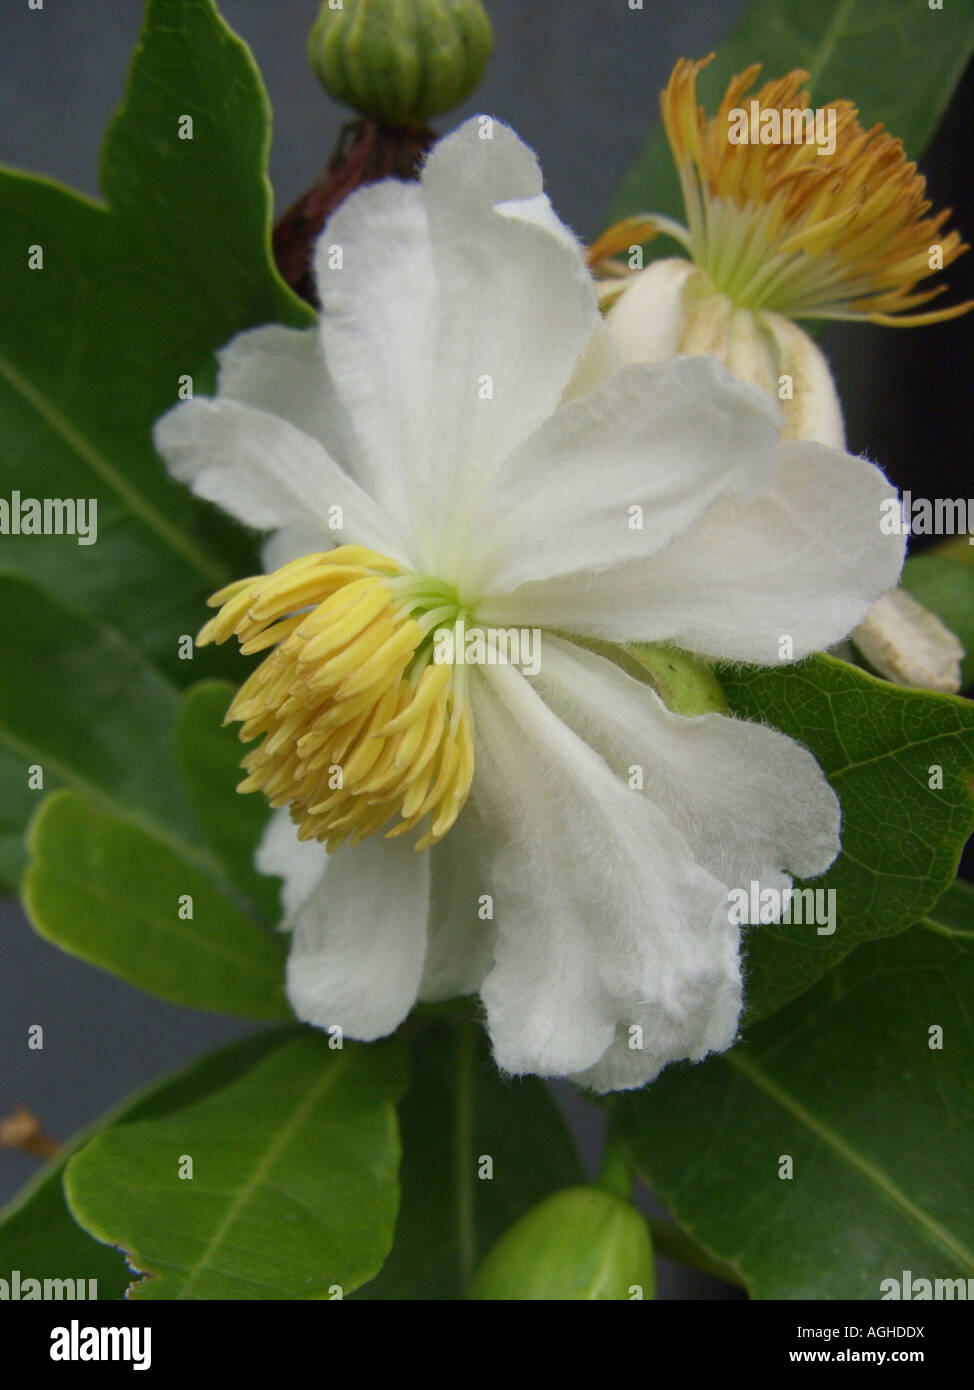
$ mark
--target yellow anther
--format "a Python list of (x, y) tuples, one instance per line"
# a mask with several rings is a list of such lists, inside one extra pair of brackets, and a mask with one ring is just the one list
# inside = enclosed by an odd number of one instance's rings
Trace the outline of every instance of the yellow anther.
[(203, 629), (199, 640), (222, 642), (236, 634), (245, 655), (273, 649), (239, 689), (226, 716), (240, 723), (242, 740), (263, 739), (244, 758), (241, 791), (261, 790), (273, 806), (289, 806), (301, 839), (321, 839), (331, 852), (346, 842), (353, 844), (400, 818), (388, 835), (406, 833), (430, 816), (430, 830), (417, 841), (417, 849), (436, 842), (455, 821), (469, 792), (473, 751), (469, 714), (451, 666), (431, 664), (426, 626), (412, 615), (446, 607), (443, 585), (403, 573), (395, 562), (362, 547), (342, 547), (326, 554), (301, 557), (272, 574), (238, 581), (213, 596), (220, 609)]

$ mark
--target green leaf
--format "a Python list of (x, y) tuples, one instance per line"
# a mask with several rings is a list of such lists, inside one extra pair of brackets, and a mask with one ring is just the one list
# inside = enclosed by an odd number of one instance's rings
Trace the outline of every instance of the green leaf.
[[(974, 48), (974, 12), (968, 0), (932, 12), (924, 2), (891, 5), (888, 0), (818, 0), (813, 4), (783, 6), (779, 0), (751, 0), (733, 34), (718, 46), (718, 55), (698, 80), (699, 99), (710, 115), (714, 113), (730, 77), (756, 62), (763, 64), (762, 79), (773, 79), (799, 67), (808, 71), (812, 106), (823, 106), (838, 99), (853, 100), (867, 129), (879, 121), (904, 142), (908, 155), (919, 157), (934, 132)], [(610, 223), (637, 212), (659, 212), (683, 221), (685, 214), (673, 161), (661, 124), (655, 92), (651, 94), (650, 115), (658, 124), (625, 179), (610, 207)], [(671, 240), (661, 237), (646, 247), (646, 260), (676, 253)], [(686, 57), (704, 57), (706, 45)]]
[(97, 1281), (98, 1300), (120, 1300), (134, 1277), (119, 1252), (96, 1241), (74, 1222), (65, 1202), (62, 1182), (68, 1160), (102, 1128), (167, 1113), (185, 1106), (234, 1079), (279, 1042), (280, 1033), (264, 1033), (215, 1052), (135, 1098), (126, 1100), (96, 1125), (85, 1129), (71, 1141), (57, 1158), (48, 1163), (22, 1193), (0, 1213), (0, 1268), (8, 1278), (10, 1270), (19, 1269), (22, 1279), (69, 1278)]
[(290, 1018), (283, 991), (286, 947), (282, 938), (259, 926), (215, 884), (208, 857), (96, 806), (72, 791), (59, 791), (45, 801), (29, 829), (31, 860), (24, 882), (24, 907), (36, 931), (59, 947), (116, 974), (151, 993), (179, 1004), (260, 1019)]
[[(398, 1199), (399, 1142), (393, 1103), (405, 1084), (402, 1049), (397, 1041), (332, 1050), (323, 1034), (303, 1031), (285, 1036), (278, 1047), (226, 1087), (157, 1118), (126, 1123), (100, 1134), (70, 1161), (64, 1181), (72, 1215), (99, 1240), (121, 1246), (133, 1268), (152, 1277), (134, 1287), (131, 1297), (157, 1299), (323, 1299), (351, 1291), (378, 1271), (391, 1243)], [(178, 1176), (186, 1158), (192, 1159), (192, 1178)]]
[(962, 664), (963, 688), (967, 688), (974, 680), (974, 569), (953, 559), (925, 554), (907, 559), (902, 576), (902, 586), (915, 598), (936, 614), (941, 620), (959, 639), (967, 654)]
[[(958, 884), (928, 920), (893, 940), (864, 946), (797, 1002), (750, 1030), (746, 1043), (701, 1065), (671, 1069), (647, 1090), (624, 1097), (615, 1108), (614, 1123), (640, 1172), (695, 1240), (738, 1272), (754, 1296), (766, 1299), (880, 1299), (882, 1279), (901, 1280), (904, 1269), (921, 1279), (974, 1277), (974, 1088), (970, 1068), (974, 1036), (974, 890)], [(779, 1177), (785, 1155), (792, 1159), (793, 1177)], [(942, 1049), (935, 1048), (936, 1027), (942, 1028)]]
[(924, 915), (953, 881), (964, 845), (974, 826), (974, 706), (961, 698), (895, 687), (833, 657), (817, 656), (797, 666), (769, 670), (722, 668), (718, 674), (734, 715), (771, 724), (811, 749), (842, 804), (841, 854), (827, 874), (807, 884), (817, 891), (835, 890), (836, 927), (833, 935), (819, 935), (817, 925), (790, 924), (749, 928), (746, 937), (746, 996), (749, 1019), (766, 1015), (800, 993), (861, 942), (902, 931)]
[[(76, 612), (23, 576), (0, 573), (0, 640), (4, 653), (4, 679), (0, 684), (0, 815), (3, 830), (0, 869), (5, 887), (17, 888), (26, 858), (23, 830), (45, 792), (64, 785), (80, 790), (106, 808), (142, 817), (146, 822), (183, 833), (191, 814), (174, 763), (177, 692), (137, 651), (111, 631)], [(42, 769), (43, 787), (30, 789), (27, 770), (36, 765)]]
[[(402, 1205), (393, 1250), (380, 1275), (359, 1295), (371, 1299), (448, 1300), (466, 1297), (477, 1265), (496, 1240), (533, 1204), (557, 1190), (583, 1182), (583, 1174), (568, 1131), (548, 1091), (538, 1079), (502, 1080), (489, 1054), (482, 1028), (470, 1021), (457, 1026), (426, 1020), (411, 1046), (412, 1085), (399, 1111), (403, 1138)], [(482, 1177), (485, 1157), (491, 1159), (492, 1177)]]
[(179, 760), (190, 802), (211, 846), (234, 883), (240, 886), (268, 922), (276, 923), (280, 916), (278, 881), (259, 874), (254, 867), (254, 855), (271, 810), (263, 796), (238, 795), (234, 789), (243, 776), (240, 766), (242, 748), (235, 729), (222, 723), (233, 694), (233, 686), (216, 680), (194, 686), (185, 694), (179, 715), (178, 736)]
[[(213, 351), (244, 328), (273, 320), (304, 326), (314, 316), (279, 280), (270, 258), (271, 195), (266, 173), (270, 113), (259, 75), (246, 47), (227, 29), (210, 0), (150, 0), (125, 103), (108, 131), (101, 166), (106, 205), (98, 205), (47, 179), (10, 170), (0, 171), (0, 257), (5, 267), (3, 312), (0, 316), (0, 430), (4, 439), (0, 495), (98, 499), (97, 543), (79, 547), (71, 536), (5, 536), (5, 564), (32, 575), (117, 628), (161, 664), (178, 681), (185, 681), (192, 666), (177, 659), (177, 639), (200, 626), (203, 599), (216, 587), (255, 568), (251, 539), (169, 479), (151, 444), (151, 423), (177, 400), (181, 377), (191, 376), (196, 393), (211, 387)], [(28, 268), (29, 247), (42, 247), (43, 269)], [(179, 138), (182, 117), (193, 118), (193, 139)]]

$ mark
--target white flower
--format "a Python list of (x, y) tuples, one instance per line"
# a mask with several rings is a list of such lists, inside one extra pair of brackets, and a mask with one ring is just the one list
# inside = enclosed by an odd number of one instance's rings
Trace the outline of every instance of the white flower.
[[(794, 318), (847, 319), (902, 326), (945, 321), (970, 311), (971, 302), (913, 313), (941, 292), (917, 288), (930, 269), (929, 250), (936, 243), (945, 267), (969, 249), (956, 231), (941, 234), (949, 209), (930, 218), (925, 183), (897, 140), (879, 127), (864, 131), (850, 102), (835, 103), (832, 151), (800, 141), (742, 142), (731, 130), (761, 67), (756, 64), (731, 80), (715, 117), (709, 119), (698, 100), (695, 80), (714, 55), (700, 62), (678, 61), (661, 96), (663, 121), (683, 193), (687, 226), (650, 213), (626, 219), (603, 234), (589, 251), (589, 260), (606, 274), (597, 287), (612, 341), (622, 363), (663, 362), (679, 355), (710, 355), (781, 403), (783, 438), (814, 440), (842, 450), (846, 443), (841, 403), (825, 356)], [(960, 643), (939, 618), (902, 592), (891, 591), (870, 612), (851, 640), (883, 676), (896, 683), (950, 691), (961, 689)], [(746, 109), (779, 118), (810, 107), (803, 71), (766, 83)], [(631, 275), (611, 257), (661, 232), (681, 243), (691, 258), (664, 258)]]
[[(601, 1090), (640, 1086), (671, 1060), (700, 1057), (734, 1042), (740, 1005), (739, 931), (727, 913), (728, 889), (756, 881), (775, 888), (824, 871), (838, 851), (839, 804), (809, 752), (774, 730), (716, 714), (682, 718), (614, 663), (565, 637), (670, 642), (713, 658), (776, 665), (789, 638), (795, 660), (843, 638), (899, 573), (903, 540), (881, 534), (878, 517), (892, 489), (875, 467), (818, 444), (778, 443), (781, 419), (773, 403), (707, 358), (612, 371), (581, 249), (550, 209), (535, 158), (507, 127), (472, 120), (434, 149), (419, 185), (390, 181), (356, 192), (333, 216), (316, 250), (321, 326), (301, 333), (274, 326), (243, 334), (222, 353), (217, 399), (184, 403), (159, 422), (156, 442), (176, 477), (270, 536), (264, 561), (275, 574), (230, 586), (206, 635), (221, 640), (236, 630), (247, 652), (279, 644), (244, 686), (232, 709), (245, 737), (266, 736), (244, 764), (277, 805), (290, 805), (270, 823), (259, 866), (282, 877), (286, 920), (293, 933), (287, 991), (299, 1018), (367, 1040), (393, 1031), (416, 1003), (480, 991), (497, 1062), (506, 1072), (570, 1075)], [(545, 628), (536, 679), (507, 664), (438, 667), (430, 661), (430, 631), (464, 617), (468, 629)], [(372, 833), (399, 815), (390, 838)]]

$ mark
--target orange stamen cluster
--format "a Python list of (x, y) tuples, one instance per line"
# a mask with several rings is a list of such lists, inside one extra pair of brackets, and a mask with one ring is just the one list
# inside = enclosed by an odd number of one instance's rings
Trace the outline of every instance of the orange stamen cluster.
[[(943, 293), (944, 286), (917, 292), (918, 282), (968, 249), (956, 231), (940, 235), (951, 209), (930, 216), (924, 178), (906, 158), (902, 144), (877, 125), (865, 131), (851, 102), (835, 101), (834, 152), (807, 136), (798, 143), (734, 143), (729, 137), (734, 110), (777, 111), (782, 130), (798, 124), (784, 113), (809, 110), (808, 75), (799, 69), (764, 85), (753, 98), (746, 97), (761, 68), (756, 64), (732, 79), (713, 119), (697, 103), (696, 79), (713, 55), (699, 62), (679, 60), (661, 97), (662, 118), (684, 191), (692, 258), (718, 289), (742, 307), (771, 310), (790, 317), (858, 318), (892, 325), (921, 324), (952, 318), (969, 310), (971, 302), (919, 314), (907, 313)], [(939, 264), (930, 265), (932, 248), (940, 247)], [(610, 233), (602, 244), (612, 246)]]

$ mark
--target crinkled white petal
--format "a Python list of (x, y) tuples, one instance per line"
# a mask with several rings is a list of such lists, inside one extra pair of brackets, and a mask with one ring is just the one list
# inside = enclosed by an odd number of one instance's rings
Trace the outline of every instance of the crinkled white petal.
[(338, 1025), (348, 1037), (368, 1041), (394, 1032), (416, 1002), (424, 967), (429, 906), (429, 858), (402, 840), (373, 835), (357, 846), (331, 856), (326, 874), (294, 914), (291, 946), (287, 967), (287, 996), (298, 1018), (323, 1029)]
[(429, 850), (431, 879), (430, 908), (426, 961), (419, 996), (423, 1002), (434, 1002), (476, 993), (493, 961), (495, 930), (490, 903), (484, 900), (487, 893), (488, 863), (495, 836), (478, 812), (474, 797), (470, 797), (460, 817), (443, 840)]
[[(483, 897), (488, 876), (486, 862), (495, 837), (479, 815), (473, 798), (447, 836), (427, 853), (413, 857), (426, 859), (429, 867), (428, 915), (424, 963), (417, 996), (423, 1002), (434, 1002), (476, 993), (493, 960), (494, 930), (491, 912), (484, 913)], [(360, 847), (346, 847), (331, 856), (317, 840), (300, 841), (286, 808), (271, 815), (256, 854), (258, 871), (282, 879), (283, 930), (291, 931), (300, 912), (314, 895), (321, 900), (314, 910), (324, 922), (337, 907), (337, 896), (344, 888), (334, 873), (335, 863), (358, 854)], [(359, 890), (355, 876), (344, 887), (353, 894)], [(397, 857), (399, 866), (408, 870), (408, 863)]]
[(526, 584), (486, 605), (482, 620), (497, 625), (538, 625), (616, 641), (670, 641), (684, 649), (715, 658), (774, 666), (823, 650), (847, 636), (879, 596), (895, 584), (902, 566), (905, 538), (881, 532), (882, 507), (898, 494), (877, 467), (864, 460), (812, 442), (786, 441), (777, 447), (774, 477), (767, 492), (751, 503), (729, 495), (710, 508), (693, 527), (656, 554), (595, 574), (574, 574)]
[[(265, 530), (299, 522), (320, 530), (319, 550), (349, 541), (367, 545), (396, 559), (406, 559), (405, 541), (385, 512), (329, 455), (317, 441), (282, 418), (228, 399), (209, 400), (197, 399), (180, 404), (156, 422), (154, 443), (175, 477), (191, 486), (196, 494), (216, 504), (247, 525)], [(336, 506), (341, 508), (341, 528), (332, 526)]]
[(494, 598), (527, 583), (574, 571), (588, 585), (594, 572), (653, 554), (687, 531), (716, 500), (731, 492), (751, 499), (766, 489), (770, 480), (780, 425), (780, 413), (763, 392), (739, 382), (711, 358), (626, 367), (593, 391), (566, 403), (505, 462), (485, 499), (475, 525), (473, 547), (464, 572), (464, 588), (478, 600), (478, 614), (490, 621)]
[(504, 835), (490, 866), (496, 928), (495, 963), (481, 989), (496, 1061), (507, 1072), (565, 1076), (594, 1067), (613, 1045), (620, 1029), (648, 1019), (643, 1041), (649, 1075), (677, 1058), (698, 1058), (733, 1041), (740, 1002), (738, 931), (728, 920), (725, 886), (697, 862), (686, 840), (650, 800), (635, 793), (554, 714), (514, 667), (479, 667), (471, 688), (478, 743), (478, 787), (486, 812)]
[(811, 752), (778, 730), (713, 712), (688, 718), (671, 712), (651, 689), (602, 656), (546, 634), (535, 689), (570, 727), (601, 754), (620, 778), (641, 780), (644, 795), (654, 802), (687, 840), (697, 860), (729, 887), (788, 888), (793, 874), (805, 878), (824, 873), (839, 852), (840, 805)]

